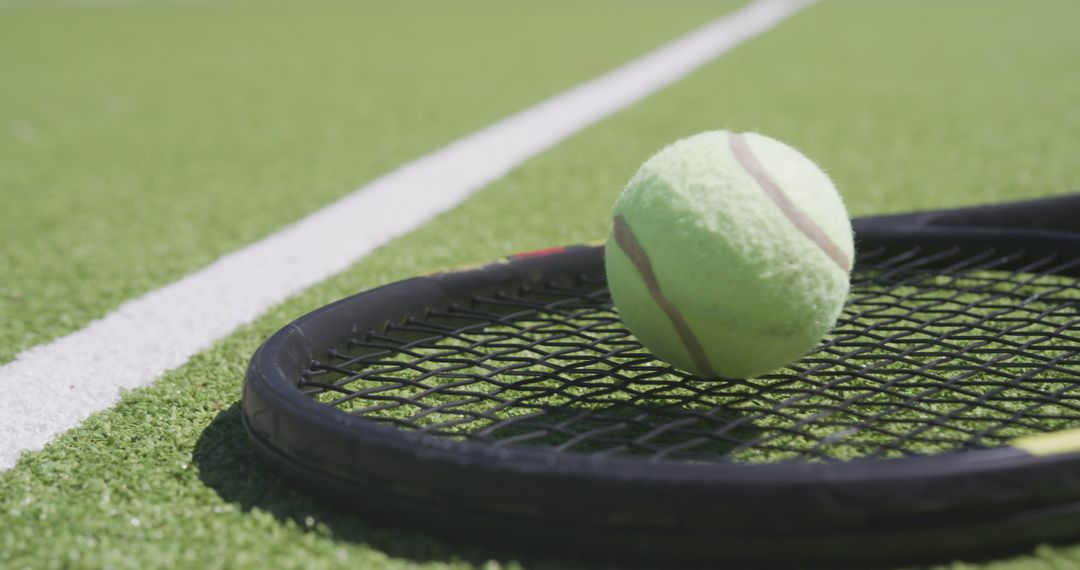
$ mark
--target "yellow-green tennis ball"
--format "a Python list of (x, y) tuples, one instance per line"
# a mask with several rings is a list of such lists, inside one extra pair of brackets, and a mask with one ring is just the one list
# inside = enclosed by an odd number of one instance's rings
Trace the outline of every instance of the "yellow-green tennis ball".
[(651, 352), (679, 368), (704, 376), (751, 377), (788, 365), (814, 348), (835, 324), (847, 296), (854, 249), (852, 229), (842, 200), (828, 176), (807, 157), (784, 143), (759, 134), (712, 131), (677, 141), (648, 159), (630, 181), (614, 206), (613, 231), (604, 249), (607, 277), (613, 301), (625, 325)]

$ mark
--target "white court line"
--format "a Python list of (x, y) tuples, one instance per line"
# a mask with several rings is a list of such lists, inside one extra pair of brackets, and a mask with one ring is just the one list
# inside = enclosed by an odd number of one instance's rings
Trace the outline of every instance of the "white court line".
[(40, 449), (57, 435), (80, 424), (88, 415), (116, 404), (123, 390), (144, 386), (289, 297), (344, 270), (379, 247), (434, 218), (529, 159), (579, 131), (669, 85), (745, 41), (774, 26), (815, 0), (757, 0), (736, 12), (716, 20), (640, 58), (469, 135), (397, 169), (274, 234), (223, 257), (204, 268), (162, 288), (125, 303), (106, 316), (69, 335), (22, 352), (0, 370), (0, 470), (12, 467), (22, 451)]

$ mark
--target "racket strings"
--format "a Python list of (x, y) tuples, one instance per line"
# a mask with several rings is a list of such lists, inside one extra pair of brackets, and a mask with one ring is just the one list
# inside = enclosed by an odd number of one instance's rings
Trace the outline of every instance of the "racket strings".
[(600, 274), (478, 295), (470, 303), (432, 309), (422, 318), (412, 318), (349, 340), (312, 365), (299, 384), (315, 400), (374, 421), (441, 437), (499, 446), (527, 446), (557, 454), (630, 455), (654, 460), (725, 461), (841, 460), (933, 454), (1000, 445), (1015, 436), (1080, 426), (1080, 287), (1075, 278), (1057, 275), (1080, 264), (1080, 259), (993, 250), (964, 251), (958, 248), (930, 251), (915, 247), (902, 249), (873, 248), (859, 254), (849, 303), (833, 334), (813, 353), (786, 369), (754, 379), (705, 379), (688, 376), (651, 357), (621, 325)]

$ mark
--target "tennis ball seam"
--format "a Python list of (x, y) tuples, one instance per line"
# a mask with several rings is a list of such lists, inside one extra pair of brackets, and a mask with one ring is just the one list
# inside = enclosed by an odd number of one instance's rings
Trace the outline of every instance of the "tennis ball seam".
[(667, 316), (687, 351), (700, 370), (711, 376), (716, 376), (703, 348), (686, 319), (675, 305), (666, 296), (662, 290), (647, 253), (634, 235), (629, 225), (621, 215), (615, 215), (613, 222), (613, 234), (616, 243), (635, 267), (654, 301)]
[(750, 175), (768, 198), (773, 202), (787, 219), (803, 234), (816, 245), (845, 273), (850, 272), (851, 262), (847, 255), (834, 243), (815, 221), (793, 203), (780, 186), (770, 175), (757, 158), (741, 133), (729, 132), (729, 146), (734, 156), (746, 173)]

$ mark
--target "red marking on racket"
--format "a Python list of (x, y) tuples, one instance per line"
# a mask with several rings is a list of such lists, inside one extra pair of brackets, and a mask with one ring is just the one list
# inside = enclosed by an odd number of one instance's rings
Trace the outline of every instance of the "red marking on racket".
[(538, 257), (542, 257), (563, 252), (568, 249), (565, 247), (549, 247), (516, 254), (509, 257), (512, 259), (520, 259)]

